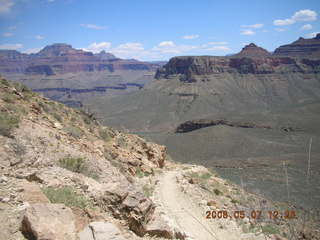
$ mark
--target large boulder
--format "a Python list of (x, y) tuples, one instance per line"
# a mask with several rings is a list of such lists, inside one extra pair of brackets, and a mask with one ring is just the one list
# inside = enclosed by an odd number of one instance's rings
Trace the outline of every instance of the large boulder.
[(20, 190), (21, 192), (20, 197), (23, 202), (28, 202), (29, 204), (38, 203), (50, 203), (50, 202), (46, 196), (43, 193), (40, 188), (38, 184), (24, 180), (19, 184)]
[(52, 204), (43, 203), (39, 204), (33, 204), (27, 208), (23, 218), (21, 230), (25, 236), (29, 239), (42, 240), (76, 240), (76, 233), (74, 220), (74, 216), (71, 209), (67, 207), (63, 204)]
[(171, 223), (171, 220), (166, 216), (162, 214), (161, 213), (157, 208), (155, 212), (152, 217), (152, 218), (145, 227), (146, 231), (150, 236), (154, 236), (162, 238), (171, 239), (177, 239), (182, 240), (186, 239), (187, 235), (182, 231), (181, 231)]
[(120, 231), (114, 224), (106, 222), (92, 222), (81, 232), (79, 234), (79, 240), (125, 240)]
[(104, 195), (101, 200), (103, 206), (108, 206), (109, 210), (111, 210), (115, 218), (117, 218), (126, 220), (129, 226), (129, 228), (139, 236), (143, 236), (146, 232), (145, 226), (150, 220), (153, 214), (155, 207), (152, 201), (143, 194), (141, 189), (133, 185), (124, 185), (120, 183), (118, 184), (110, 184)]

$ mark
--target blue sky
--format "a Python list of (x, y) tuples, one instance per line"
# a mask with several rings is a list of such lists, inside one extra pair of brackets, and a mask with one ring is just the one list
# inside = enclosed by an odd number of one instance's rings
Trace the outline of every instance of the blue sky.
[(105, 50), (123, 58), (136, 58), (142, 60), (166, 60), (173, 56), (182, 55), (224, 55), (238, 52), (246, 44), (253, 42), (271, 51), (281, 45), (295, 41), (300, 36), (308, 38), (320, 31), (320, 7), (319, 0), (210, 0), (76, 0), (0, 0), (0, 49), (13, 49), (28, 53), (35, 52), (47, 45), (54, 43), (68, 43), (74, 47), (96, 52)]

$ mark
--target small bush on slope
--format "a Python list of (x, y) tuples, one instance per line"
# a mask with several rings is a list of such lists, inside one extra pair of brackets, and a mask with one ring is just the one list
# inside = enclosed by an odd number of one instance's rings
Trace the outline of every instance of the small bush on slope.
[(69, 207), (75, 207), (83, 209), (90, 207), (90, 204), (88, 199), (83, 195), (77, 194), (74, 190), (73, 188), (69, 187), (57, 188), (51, 187), (47, 187), (42, 189), (43, 193), (47, 196), (51, 203), (60, 203), (64, 204)]
[(73, 172), (80, 173), (84, 175), (92, 178), (97, 180), (99, 177), (97, 173), (93, 171), (92, 171), (88, 168), (87, 161), (83, 158), (77, 157), (79, 158), (69, 157), (65, 157), (67, 158), (60, 159), (59, 162), (59, 166)]

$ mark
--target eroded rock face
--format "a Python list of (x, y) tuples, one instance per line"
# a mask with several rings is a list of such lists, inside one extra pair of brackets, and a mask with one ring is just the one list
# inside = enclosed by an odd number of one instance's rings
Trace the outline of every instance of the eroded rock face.
[(28, 207), (23, 218), (21, 230), (22, 230), (23, 234), (31, 239), (40, 240), (76, 240), (76, 233), (74, 221), (74, 216), (70, 208), (66, 207), (64, 204), (41, 204), (33, 204)]
[(180, 82), (194, 82), (205, 79), (205, 76), (221, 74), (274, 74), (297, 73), (315, 73), (319, 72), (319, 62), (317, 61), (305, 59), (297, 59), (289, 57), (271, 56), (257, 57), (253, 57), (239, 54), (231, 57), (196, 56), (190, 57), (175, 57), (170, 60), (168, 64), (158, 70), (155, 77), (158, 79), (165, 79), (179, 75)]
[(81, 232), (79, 234), (79, 240), (124, 240), (126, 239), (122, 236), (120, 231), (114, 224), (106, 222), (92, 222)]
[(102, 198), (102, 205), (109, 206), (109, 210), (111, 210), (116, 218), (123, 219), (127, 221), (130, 229), (134, 232), (139, 236), (144, 236), (146, 233), (146, 225), (150, 220), (154, 212), (155, 207), (152, 201), (148, 198), (144, 196), (141, 190), (137, 189), (132, 185), (128, 186), (120, 185), (116, 185), (112, 186), (106, 187), (107, 189), (104, 196)]
[(290, 44), (285, 45), (281, 46), (274, 51), (274, 55), (279, 56), (287, 56), (304, 57), (308, 57), (306, 56), (313, 57), (320, 57), (320, 33), (318, 33), (315, 38), (309, 39), (305, 39), (301, 37), (296, 41)]

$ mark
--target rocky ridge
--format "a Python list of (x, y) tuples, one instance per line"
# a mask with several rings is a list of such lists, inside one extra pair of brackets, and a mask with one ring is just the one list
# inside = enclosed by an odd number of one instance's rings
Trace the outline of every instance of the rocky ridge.
[(320, 33), (319, 33), (313, 38), (309, 39), (305, 39), (301, 37), (296, 41), (290, 44), (285, 45), (281, 46), (274, 51), (274, 55), (277, 56), (282, 56), (303, 57), (320, 57)]
[[(1, 79), (0, 94), (0, 219), (3, 224), (0, 239), (47, 239), (51, 240), (74, 239), (87, 240), (96, 239), (188, 239), (200, 239), (196, 237), (197, 227), (190, 232), (183, 224), (204, 224), (215, 230), (217, 235), (229, 237), (223, 239), (286, 239), (279, 235), (291, 230), (286, 221), (280, 221), (275, 224), (277, 232), (266, 232), (262, 226), (269, 226), (267, 222), (258, 223), (252, 220), (221, 222), (214, 220), (209, 223), (202, 219), (206, 211), (225, 209), (230, 211), (242, 208), (249, 212), (256, 204), (263, 203), (270, 208), (276, 207), (273, 203), (250, 193), (251, 202), (243, 200), (245, 195), (249, 200), (249, 195), (240, 188), (219, 178), (216, 174), (202, 167), (191, 165), (183, 165), (170, 161), (164, 146), (154, 144), (134, 135), (120, 132), (108, 127), (101, 126), (91, 114), (71, 109), (37, 95), (22, 85)], [(188, 221), (184, 215), (175, 212), (179, 207), (180, 197), (186, 206), (192, 203), (191, 215)], [(203, 236), (211, 236), (204, 227), (202, 231)], [(254, 232), (245, 232), (244, 229), (254, 228)], [(173, 199), (167, 206), (166, 199)], [(298, 227), (293, 234), (300, 234)]]
[(84, 72), (107, 71), (112, 72), (122, 70), (141, 70), (154, 71), (159, 65), (133, 60), (128, 60), (120, 59), (109, 53), (103, 51), (97, 54), (72, 48), (72, 46), (67, 44), (57, 43), (45, 47), (37, 53), (33, 54), (27, 54), (21, 53), (15, 50), (0, 50), (0, 72), (3, 74), (12, 74), (17, 73), (21, 74), (42, 75), (50, 76), (58, 74), (62, 74), (78, 72)]

